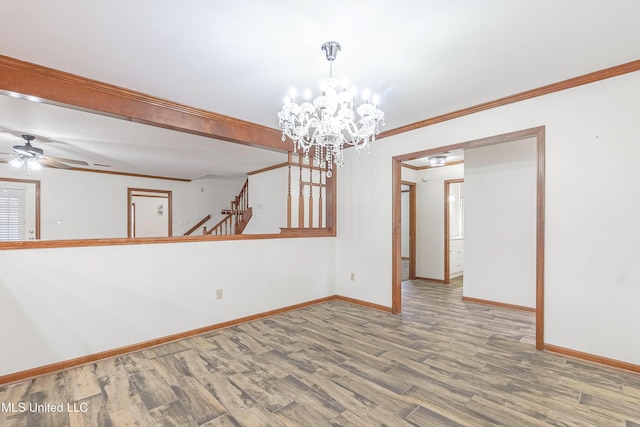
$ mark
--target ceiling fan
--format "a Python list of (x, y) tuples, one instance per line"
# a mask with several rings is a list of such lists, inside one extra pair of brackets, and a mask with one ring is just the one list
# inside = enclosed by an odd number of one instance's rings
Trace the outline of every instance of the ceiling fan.
[(20, 135), (25, 141), (25, 145), (13, 145), (13, 153), (2, 153), (5, 154), (13, 154), (13, 157), (0, 159), (0, 163), (8, 163), (12, 166), (18, 169), (24, 167), (28, 172), (40, 170), (43, 166), (62, 169), (69, 169), (73, 167), (67, 164), (68, 163), (84, 166), (89, 166), (87, 162), (77, 160), (55, 157), (45, 157), (43, 149), (34, 146), (30, 143), (35, 139), (35, 136), (27, 134)]

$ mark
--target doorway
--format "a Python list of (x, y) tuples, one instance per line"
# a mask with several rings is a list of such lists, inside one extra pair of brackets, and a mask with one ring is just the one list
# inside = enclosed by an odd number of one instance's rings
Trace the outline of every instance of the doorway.
[(402, 181), (402, 252), (401, 256), (408, 265), (407, 271), (403, 271), (403, 279), (412, 280), (416, 280), (416, 183), (408, 181)]
[(128, 217), (127, 232), (129, 238), (160, 237), (172, 237), (172, 191), (150, 189), (128, 188)]
[(455, 150), (475, 148), (532, 138), (536, 145), (536, 196), (535, 255), (536, 349), (542, 350), (544, 345), (544, 241), (545, 167), (545, 126), (528, 129), (450, 145), (392, 157), (392, 312), (396, 314), (400, 313), (402, 309), (401, 252), (401, 207), (402, 162), (434, 155)]
[(452, 278), (456, 278), (459, 283), (463, 277), (464, 265), (464, 208), (463, 185), (464, 179), (453, 179), (444, 181), (444, 193), (445, 197), (444, 204), (444, 267), (444, 284), (450, 284)]

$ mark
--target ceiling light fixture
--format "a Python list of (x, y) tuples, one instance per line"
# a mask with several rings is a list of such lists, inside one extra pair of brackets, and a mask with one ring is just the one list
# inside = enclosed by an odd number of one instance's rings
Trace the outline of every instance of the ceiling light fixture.
[(436, 167), (445, 166), (446, 164), (446, 156), (432, 156), (434, 157), (429, 157), (429, 167)]
[(43, 150), (37, 147), (31, 146), (31, 141), (36, 138), (32, 135), (22, 135), (22, 137), (26, 142), (24, 146), (18, 145), (14, 146), (13, 149), (17, 156), (9, 162), (10, 165), (17, 169), (24, 167), (28, 174), (32, 171), (36, 172), (42, 170), (42, 165), (38, 159), (43, 156)]
[(9, 161), (9, 164), (13, 167), (17, 169), (21, 168), (24, 164), (25, 163), (23, 159), (20, 157), (16, 157)]
[(370, 92), (365, 89), (363, 96), (364, 102), (355, 109), (359, 119), (354, 112), (354, 90), (347, 90), (345, 84), (339, 91), (340, 81), (332, 76), (332, 64), (341, 48), (338, 42), (326, 42), (321, 46), (329, 63), (329, 77), (321, 80), (321, 95), (310, 101), (311, 94), (309, 90), (305, 91), (304, 96), (306, 100), (299, 105), (294, 101), (296, 93), (294, 88), (285, 99), (282, 110), (278, 113), (279, 123), (282, 130), (282, 142), (288, 137), (294, 142), (294, 152), (301, 149), (307, 161), (312, 148), (315, 164), (327, 168), (327, 178), (332, 176), (332, 164), (342, 167), (344, 163), (343, 149), (345, 144), (354, 146), (359, 157), (362, 151), (368, 151), (371, 143), (379, 132), (379, 127), (384, 125), (384, 114), (377, 106), (379, 97), (375, 96), (370, 100)]
[(42, 169), (42, 165), (37, 158), (30, 158), (26, 161), (27, 165), (27, 169), (30, 171), (34, 171), (36, 172), (41, 170)]

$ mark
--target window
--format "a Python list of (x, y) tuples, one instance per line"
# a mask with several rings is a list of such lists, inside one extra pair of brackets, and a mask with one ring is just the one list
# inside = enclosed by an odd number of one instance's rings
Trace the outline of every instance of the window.
[(35, 180), (29, 180), (6, 178), (0, 178), (0, 242), (10, 242), (40, 239), (40, 182)]
[(25, 192), (24, 188), (0, 188), (0, 241), (16, 241), (25, 239)]

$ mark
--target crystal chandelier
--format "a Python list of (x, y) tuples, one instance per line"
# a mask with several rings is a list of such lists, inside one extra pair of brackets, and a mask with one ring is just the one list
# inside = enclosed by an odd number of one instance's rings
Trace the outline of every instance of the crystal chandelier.
[(363, 92), (364, 102), (354, 110), (354, 91), (346, 88), (339, 89), (340, 82), (332, 76), (332, 64), (341, 48), (337, 42), (326, 42), (321, 46), (330, 65), (329, 77), (321, 80), (321, 95), (310, 101), (311, 93), (307, 90), (304, 95), (305, 99), (300, 105), (295, 102), (295, 89), (285, 98), (282, 110), (278, 113), (279, 123), (282, 130), (282, 142), (288, 137), (294, 142), (294, 152), (301, 150), (308, 161), (309, 153), (313, 149), (314, 164), (327, 168), (326, 177), (332, 177), (332, 164), (342, 167), (344, 163), (343, 149), (345, 144), (354, 146), (359, 157), (362, 151), (368, 152), (371, 143), (379, 132), (379, 126), (384, 126), (384, 113), (377, 108), (378, 100), (375, 96), (370, 102), (368, 89)]

